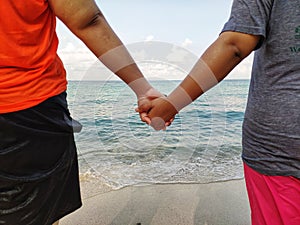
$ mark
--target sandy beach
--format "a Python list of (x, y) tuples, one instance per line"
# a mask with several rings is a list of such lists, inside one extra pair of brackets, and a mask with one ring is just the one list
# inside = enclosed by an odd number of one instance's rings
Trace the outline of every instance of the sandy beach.
[(60, 225), (250, 225), (250, 211), (247, 198), (244, 180), (234, 180), (230, 181), (205, 184), (159, 184), (140, 186), (132, 186), (117, 190), (112, 190), (107, 186), (98, 184), (97, 182), (81, 180), (83, 205), (80, 209), (64, 218), (60, 221)]

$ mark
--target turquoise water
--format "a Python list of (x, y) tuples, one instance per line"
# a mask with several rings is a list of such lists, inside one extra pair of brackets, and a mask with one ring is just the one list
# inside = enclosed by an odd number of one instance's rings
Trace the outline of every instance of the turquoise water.
[[(146, 183), (204, 183), (225, 180), (235, 179), (243, 177), (242, 164), (240, 157), (241, 153), (241, 129), (247, 97), (249, 80), (226, 80), (206, 93), (177, 115), (172, 125), (165, 131), (157, 132), (140, 121), (138, 115), (134, 110), (136, 103), (135, 95), (126, 85), (119, 81), (69, 81), (68, 94), (69, 105), (72, 116), (83, 124), (83, 131), (75, 136), (79, 154), (80, 169), (81, 173), (88, 173), (105, 180), (110, 185), (114, 188)], [(154, 87), (164, 93), (169, 93), (180, 81), (151, 81)]]

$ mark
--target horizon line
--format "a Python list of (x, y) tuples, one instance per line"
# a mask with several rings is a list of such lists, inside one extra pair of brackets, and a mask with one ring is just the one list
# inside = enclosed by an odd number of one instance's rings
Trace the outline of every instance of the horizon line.
[[(108, 80), (102, 79), (104, 80), (98, 79), (89, 79), (85, 80), (75, 79), (67, 79), (67, 81), (113, 81), (124, 82), (124, 81), (117, 79), (112, 80)], [(146, 79), (149, 81), (181, 81), (184, 79)], [(250, 78), (228, 78), (230, 79), (225, 79), (220, 82), (225, 81), (235, 81), (233, 80), (238, 81), (245, 80), (250, 81)]]

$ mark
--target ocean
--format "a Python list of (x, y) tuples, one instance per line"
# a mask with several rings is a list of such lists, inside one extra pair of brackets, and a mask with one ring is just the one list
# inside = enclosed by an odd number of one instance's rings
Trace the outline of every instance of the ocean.
[[(68, 98), (71, 115), (84, 126), (80, 133), (74, 134), (78, 150), (81, 175), (90, 176), (103, 180), (115, 190), (126, 186), (163, 183), (205, 183), (243, 178), (243, 170), (241, 156), (241, 130), (248, 93), (249, 80), (225, 80), (209, 91), (179, 113), (170, 127), (165, 131), (155, 131), (147, 125), (140, 121), (139, 116), (134, 110), (137, 105), (135, 95), (123, 82), (116, 80), (106, 81), (69, 81), (68, 88)], [(180, 81), (164, 80), (151, 80), (152, 85), (163, 93), (167, 94), (178, 85)]]

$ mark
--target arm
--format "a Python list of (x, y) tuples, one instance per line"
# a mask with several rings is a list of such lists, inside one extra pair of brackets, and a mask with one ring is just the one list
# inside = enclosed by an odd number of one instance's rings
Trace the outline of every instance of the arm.
[(106, 66), (127, 84), (128, 84), (135, 93), (139, 99), (149, 95), (149, 91), (157, 97), (162, 95), (158, 92), (153, 90), (152, 86), (146, 80), (123, 44), (114, 32), (93, 0), (49, 0), (50, 5), (55, 14), (78, 38), (82, 40), (85, 44), (104, 64)]
[(175, 90), (166, 98), (161, 98), (153, 100), (151, 104), (151, 110), (148, 115), (151, 119), (151, 125), (157, 130), (163, 129), (165, 127), (162, 121), (168, 121), (172, 118), (184, 107), (192, 102), (209, 89), (225, 78), (233, 68), (237, 65), (254, 50), (260, 40), (260, 36), (251, 35), (237, 32), (223, 32), (218, 38), (204, 53), (195, 65), (191, 71)]

